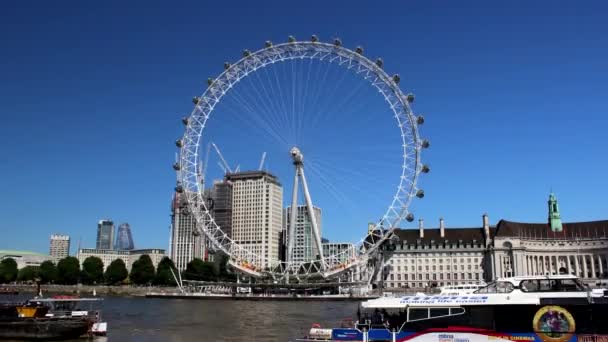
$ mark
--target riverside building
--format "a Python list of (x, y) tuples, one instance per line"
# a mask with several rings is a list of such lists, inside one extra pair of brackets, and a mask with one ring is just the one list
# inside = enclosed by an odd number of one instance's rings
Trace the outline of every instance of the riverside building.
[(548, 218), (547, 223), (525, 223), (502, 220), (497, 224), (496, 233), (493, 243), (489, 248), (491, 272), (498, 277), (529, 275), (541, 275), (570, 274), (578, 276), (585, 282), (594, 283), (603, 278), (608, 278), (608, 220), (583, 222), (562, 223), (558, 202), (554, 194), (550, 194), (548, 202)]
[(488, 216), (484, 214), (482, 218), (482, 225), (478, 227), (446, 229), (444, 220), (440, 219), (438, 228), (424, 228), (423, 219), (419, 220), (419, 229), (396, 229), (394, 234), (400, 238), (393, 251), (385, 253), (382, 272), (379, 272), (377, 280), (382, 282), (384, 288), (392, 289), (403, 288), (413, 288), (420, 289), (436, 286), (455, 285), (481, 282), (484, 278), (486, 247), (495, 228), (489, 225)]
[(126, 266), (128, 271), (130, 272), (133, 263), (143, 255), (148, 255), (152, 261), (155, 268), (157, 267), (160, 261), (165, 255), (165, 249), (145, 249), (123, 250), (95, 249), (81, 248), (83, 249), (79, 249), (77, 257), (82, 267), (83, 262), (89, 257), (97, 257), (101, 259), (104, 265), (104, 272), (111, 262), (118, 259), (122, 259)]
[(50, 249), (49, 253), (53, 261), (56, 263), (60, 260), (69, 256), (70, 244), (70, 237), (67, 235), (53, 234), (50, 238)]
[(279, 262), (279, 255), (280, 235), (283, 227), (282, 218), (283, 189), (277, 178), (273, 175), (264, 171), (248, 171), (244, 172), (226, 174), (224, 181), (232, 184), (232, 219), (231, 236), (234, 241), (252, 253), (257, 257), (262, 256), (263, 260), (245, 260), (250, 258), (246, 253), (236, 257), (268, 268), (272, 262)]
[(379, 272), (377, 280), (383, 283), (383, 287), (388, 289), (411, 288), (419, 289), (436, 286), (457, 285), (495, 280), (500, 277), (570, 274), (580, 277), (583, 281), (592, 285), (608, 277), (608, 220), (562, 223), (558, 202), (554, 194), (550, 194), (548, 202), (548, 215), (546, 223), (526, 223), (500, 220), (496, 226), (490, 226), (488, 216), (484, 214), (481, 227), (447, 229), (442, 218), (438, 228), (424, 229), (422, 220), (419, 221), (419, 230), (397, 229), (394, 234), (400, 239), (391, 251), (384, 252), (383, 271)]

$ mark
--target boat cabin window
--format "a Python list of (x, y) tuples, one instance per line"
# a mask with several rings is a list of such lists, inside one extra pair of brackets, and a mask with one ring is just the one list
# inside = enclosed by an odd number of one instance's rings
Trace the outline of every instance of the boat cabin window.
[(585, 286), (576, 279), (536, 279), (532, 280), (526, 280), (522, 281), (520, 286), (522, 291), (527, 292), (582, 292), (586, 290)]
[(464, 314), (465, 310), (463, 309), (465, 308), (458, 307), (454, 308), (407, 308), (407, 322), (410, 322), (424, 320), (439, 318)]
[(473, 293), (509, 293), (513, 291), (514, 287), (512, 283), (508, 282), (493, 282), (482, 288), (481, 288)]

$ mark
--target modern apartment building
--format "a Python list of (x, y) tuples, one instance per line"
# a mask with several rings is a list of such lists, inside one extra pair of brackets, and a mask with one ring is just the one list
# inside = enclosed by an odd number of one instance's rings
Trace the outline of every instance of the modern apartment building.
[(70, 246), (70, 237), (67, 235), (53, 234), (50, 238), (50, 251), (49, 253), (53, 261), (56, 263), (60, 260), (68, 256), (69, 256)]
[(250, 171), (228, 174), (224, 177), (224, 181), (232, 183), (232, 225), (231, 234), (233, 240), (255, 255), (254, 257), (245, 253), (238, 256), (243, 259), (256, 259), (261, 257), (261, 260), (247, 260), (263, 267), (271, 266), (274, 262), (279, 262), (279, 254), (280, 236), (283, 226), (282, 208), (283, 196), (282, 186), (274, 175), (263, 171)]
[(206, 254), (205, 237), (197, 229), (197, 225), (195, 217), (189, 211), (184, 194), (176, 193), (175, 192), (171, 207), (172, 211), (171, 220), (170, 257), (178, 270), (182, 271), (186, 269), (187, 264), (195, 258), (206, 259)]

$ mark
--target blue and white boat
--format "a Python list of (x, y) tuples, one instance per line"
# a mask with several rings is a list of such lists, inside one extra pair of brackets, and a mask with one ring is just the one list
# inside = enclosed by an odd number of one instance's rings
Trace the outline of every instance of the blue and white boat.
[(350, 327), (324, 329), (318, 326), (313, 327), (307, 336), (299, 341), (387, 341), (487, 342), (491, 341), (584, 342), (608, 342), (608, 290), (589, 288), (572, 275), (554, 275), (501, 278), (470, 294), (452, 295), (414, 295), (398, 297), (384, 297), (363, 302), (357, 313), (357, 318)]

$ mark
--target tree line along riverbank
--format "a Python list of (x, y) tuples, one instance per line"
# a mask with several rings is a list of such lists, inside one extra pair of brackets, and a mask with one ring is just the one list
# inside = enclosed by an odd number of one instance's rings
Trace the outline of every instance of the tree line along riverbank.
[[(29, 283), (34, 283), (62, 285), (119, 285), (176, 286), (175, 277), (179, 274), (171, 258), (165, 257), (155, 266), (148, 255), (143, 255), (132, 264), (130, 272), (122, 259), (115, 259), (106, 267), (100, 258), (93, 256), (87, 257), (81, 264), (77, 258), (71, 256), (61, 259), (56, 264), (51, 261), (45, 261), (39, 266), (28, 266), (18, 269), (16, 261), (11, 258), (3, 259), (0, 263), (0, 284)], [(220, 257), (218, 262), (206, 262), (197, 258), (190, 261), (185, 270), (181, 274), (181, 279), (200, 281), (236, 281), (236, 275), (226, 268), (227, 260)]]

